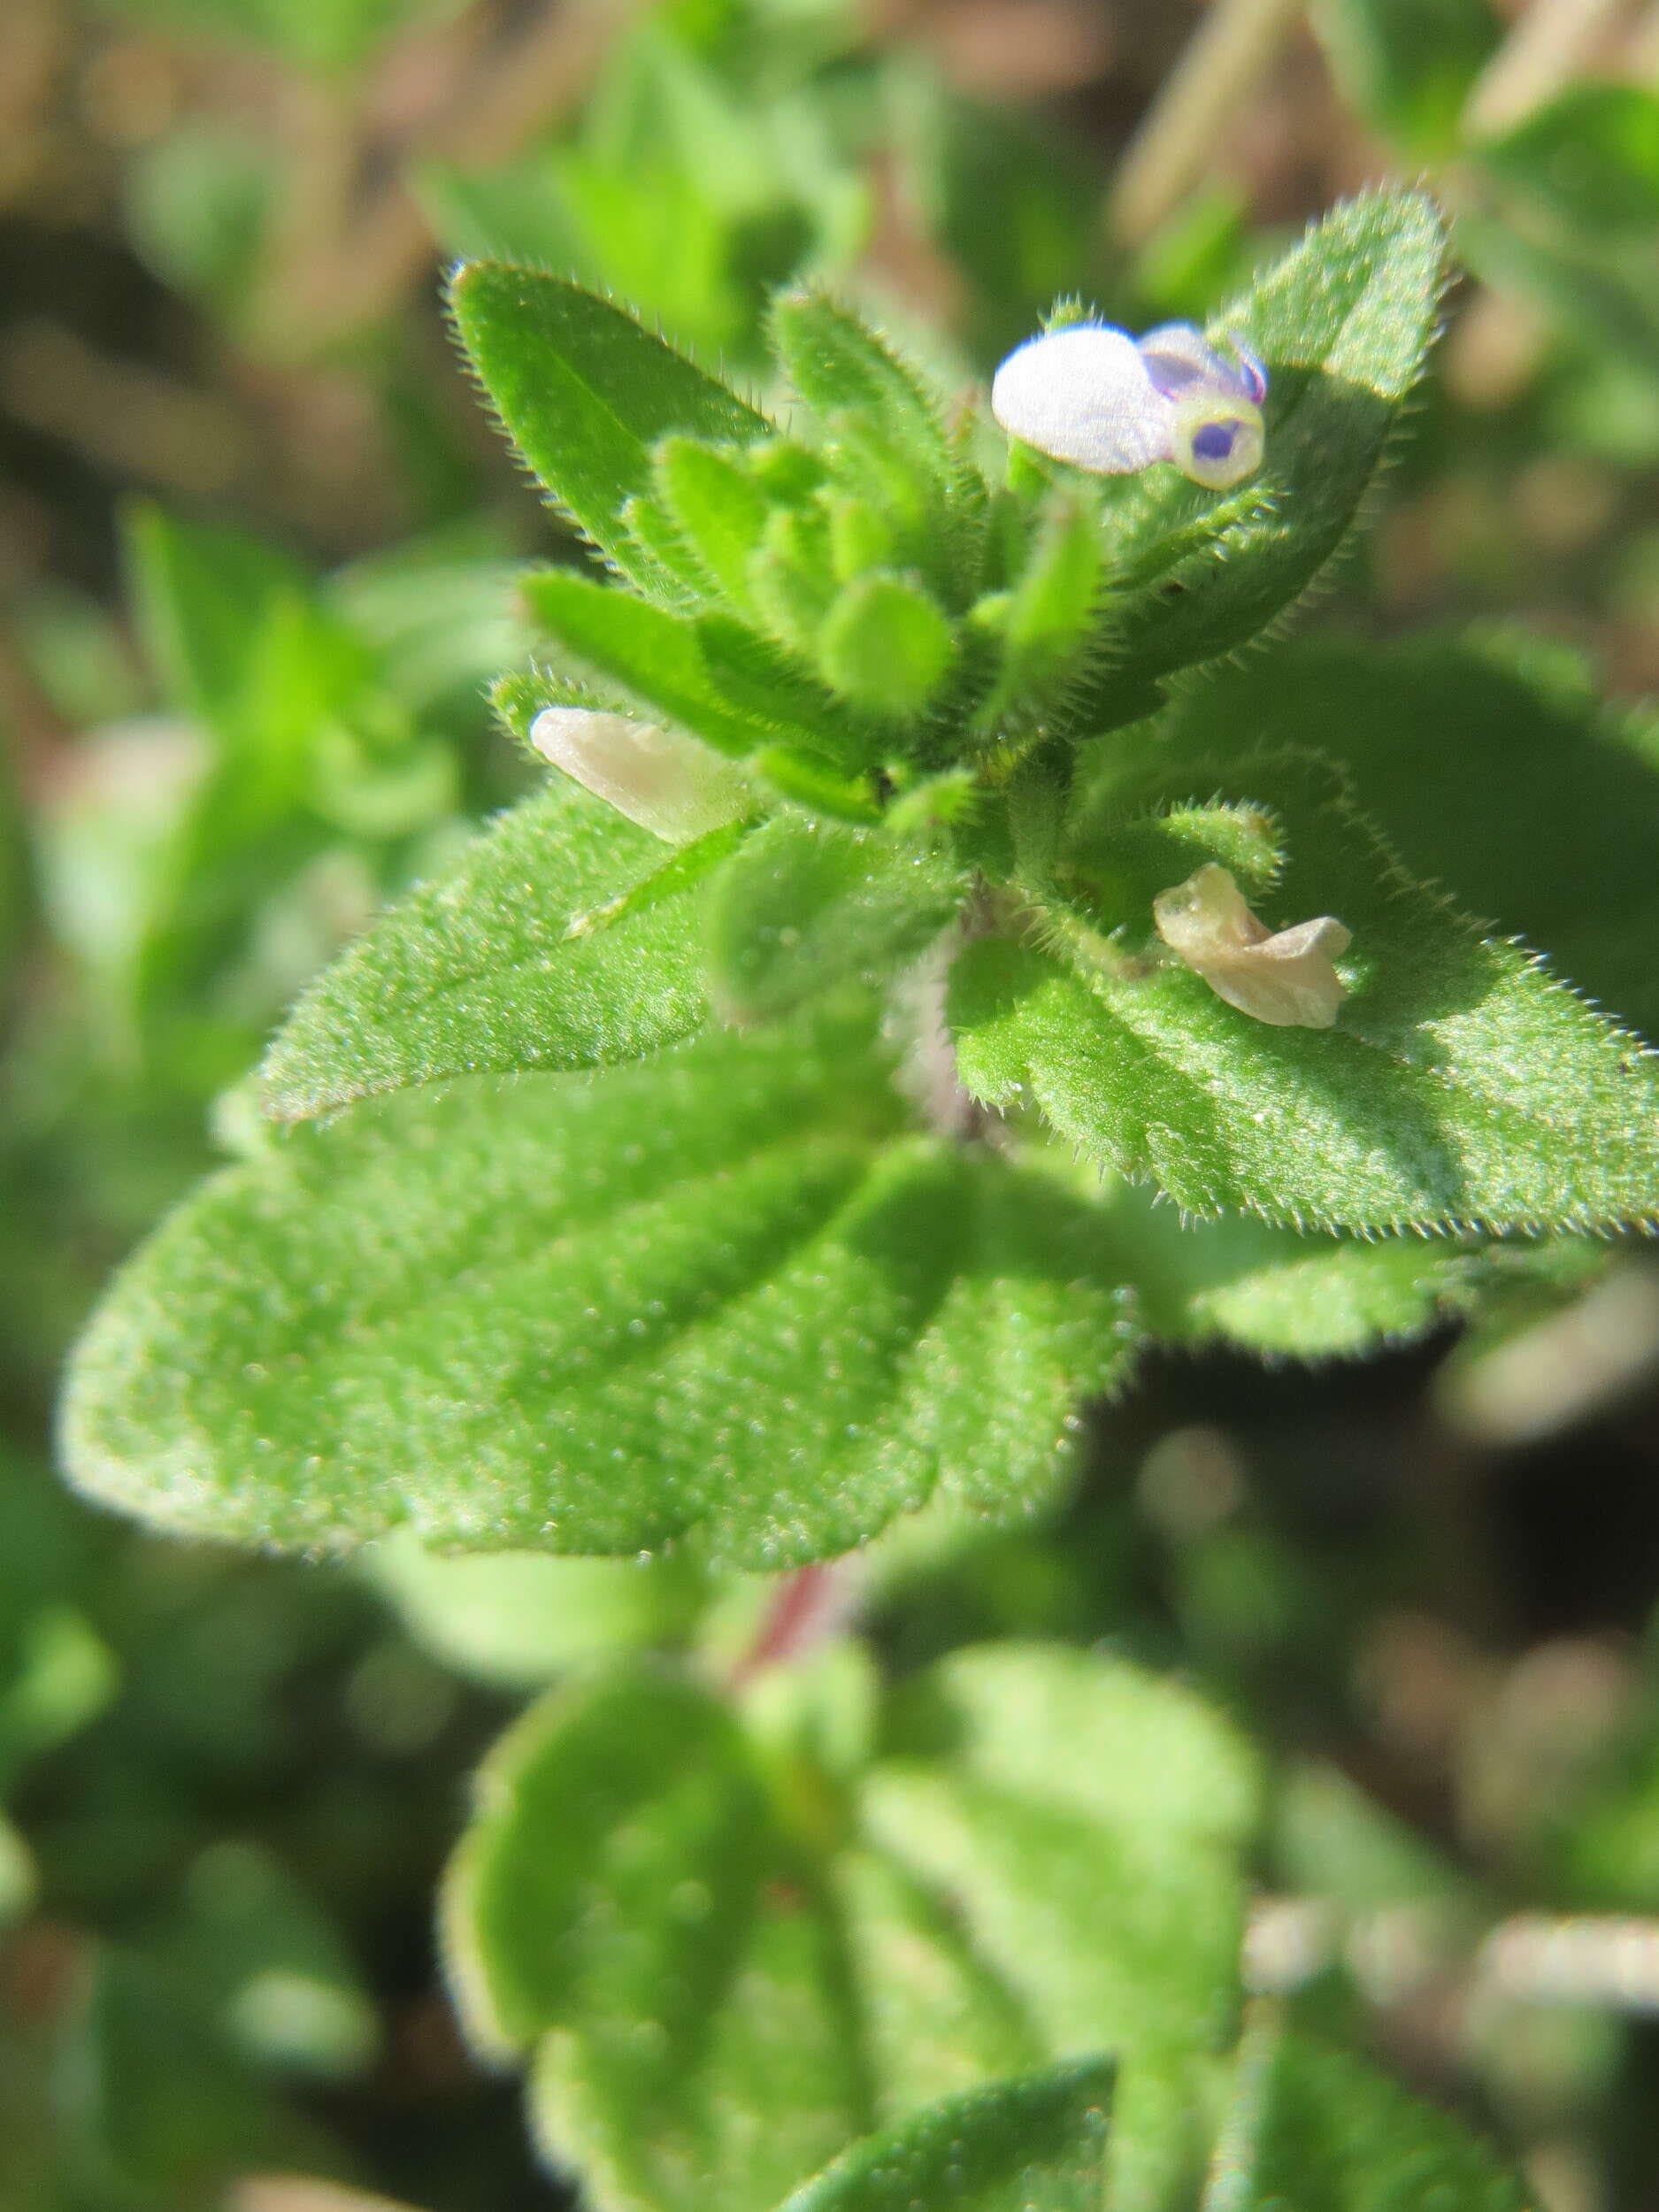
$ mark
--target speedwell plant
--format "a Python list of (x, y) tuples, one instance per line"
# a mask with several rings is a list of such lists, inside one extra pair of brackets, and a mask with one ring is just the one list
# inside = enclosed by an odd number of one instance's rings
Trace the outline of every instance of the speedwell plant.
[[(1341, 554), (1384, 468), (1440, 312), (1443, 236), (1426, 200), (1390, 194), (1342, 205), (1212, 323), (1131, 336), (1065, 310), (1002, 369), (991, 413), (929, 387), (849, 309), (815, 292), (775, 302), (776, 398), (758, 406), (588, 292), (535, 271), (478, 261), (455, 277), (453, 314), (475, 373), (520, 455), (603, 564), (524, 578), (542, 654), (496, 687), (501, 718), (553, 772), (306, 992), (224, 1124), (240, 1154), (127, 1266), (82, 1343), (66, 1399), (67, 1461), (91, 1493), (172, 1529), (287, 1548), (340, 1548), (401, 1530), (435, 1548), (695, 1556), (704, 1569), (811, 1569), (920, 1509), (1013, 1517), (1049, 1498), (1082, 1402), (1118, 1385), (1152, 1336), (1329, 1355), (1505, 1296), (1547, 1297), (1594, 1272), (1609, 1237), (1659, 1216), (1659, 1066), (1633, 1032), (1659, 1005), (1616, 905), (1647, 896), (1647, 823), (1616, 800), (1631, 741), (1561, 670), (1499, 637), (1288, 647), (1243, 668)], [(1091, 1655), (1009, 1646), (959, 1655), (888, 1701), (848, 1643), (774, 1686), (627, 1663), (535, 1707), (496, 1754), (445, 1901), (445, 1932), (462, 2011), (487, 2050), (531, 2054), (536, 2128), (598, 2206), (644, 2212), (935, 2205), (1161, 2208), (1193, 2202), (1207, 2167), (1222, 2202), (1521, 2204), (1485, 2149), (1366, 2070), (1259, 2017), (1238, 2041), (1242, 1875), (1261, 1801), (1253, 1755), (1197, 1700)], [(1565, 794), (1597, 817), (1594, 854), (1550, 811)]]

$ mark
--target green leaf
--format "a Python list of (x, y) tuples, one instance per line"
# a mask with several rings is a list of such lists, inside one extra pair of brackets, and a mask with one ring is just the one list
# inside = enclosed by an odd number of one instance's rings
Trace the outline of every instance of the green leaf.
[(1258, 1353), (1314, 1361), (1363, 1354), (1383, 1343), (1409, 1340), (1474, 1306), (1491, 1273), (1486, 1256), (1493, 1248), (1464, 1240), (1408, 1238), (1355, 1240), (1298, 1232), (1242, 1216), (1201, 1223), (1183, 1222), (1172, 1208), (1149, 1203), (1146, 1192), (1125, 1186), (1113, 1209), (1113, 1246), (1127, 1256), (1148, 1328), (1156, 1336), (1201, 1342), (1221, 1340)]
[(769, 640), (728, 615), (710, 611), (696, 618), (697, 641), (711, 680), (732, 705), (760, 720), (791, 743), (808, 747), (824, 761), (864, 767), (880, 750), (880, 721), (849, 707)]
[(76, 1733), (113, 1701), (118, 1687), (117, 1662), (80, 1611), (65, 1603), (43, 1605), (16, 1624), (8, 1639), (6, 1674), (0, 1681), (0, 1788), (9, 1784), (18, 1766)]
[(272, 1852), (255, 1843), (225, 1840), (208, 1847), (193, 1860), (178, 1907), (165, 1916), (146, 1947), (209, 2003), (227, 2039), (246, 2058), (266, 2070), (329, 2079), (359, 2075), (373, 2058), (379, 2037), (374, 2007), (334, 1926), (303, 1887)]
[(933, 846), (784, 816), (764, 824), (722, 870), (712, 888), (708, 912), (710, 989), (726, 1018), (742, 1022), (786, 1013), (811, 995), (842, 980), (882, 978), (921, 954), (958, 912), (970, 887), (964, 871)]
[[(666, 1670), (635, 1663), (545, 1700), (511, 1730), (480, 1776), (478, 1811), (444, 1886), (444, 1944), (466, 2023), (488, 2051), (533, 2048), (531, 2108), (550, 2162), (576, 2171), (597, 2212), (761, 2212), (835, 2153), (856, 2147), (803, 2196), (877, 2168), (856, 2139), (1058, 2059), (1106, 2087), (1102, 2044), (1117, 2044), (1127, 2117), (1112, 2151), (1116, 2204), (1151, 2205), (1140, 2183), (1195, 2143), (1193, 2107), (1208, 2046), (1230, 2035), (1238, 1977), (1240, 1854), (1254, 1816), (1255, 1774), (1248, 1754), (1194, 1698), (1132, 1669), (1059, 1647), (1015, 1646), (962, 1653), (911, 1687), (897, 1721), (902, 1743), (933, 1730), (928, 1757), (870, 1758), (870, 1667), (855, 1647), (756, 1678), (738, 1718), (714, 1693)], [(985, 1814), (969, 1863), (938, 1860), (940, 1823), (972, 1824)], [(923, 1791), (941, 1814), (912, 1831), (905, 1809)], [(1164, 1728), (1174, 1753), (1174, 1778), (1158, 1772), (1153, 1747)], [(850, 1730), (838, 1717), (849, 1689), (858, 1714)], [(1004, 2146), (1015, 2161), (1033, 2155), (1024, 2137)]]
[(1154, 807), (1194, 788), (1233, 787), (1279, 814), (1289, 859), (1270, 910), (1284, 925), (1334, 914), (1353, 932), (1348, 990), (1333, 1031), (1271, 1027), (1221, 1001), (1196, 974), (1158, 956), (1144, 912), (1113, 942), (1059, 918), (1063, 952), (1047, 954), (989, 939), (967, 949), (953, 976), (950, 1012), (964, 1081), (993, 1106), (1034, 1102), (1057, 1132), (1136, 1179), (1150, 1179), (1190, 1213), (1248, 1210), (1297, 1225), (1371, 1230), (1463, 1224), (1507, 1229), (1643, 1222), (1659, 1213), (1659, 1064), (1511, 944), (1490, 940), (1398, 871), (1325, 767), (1303, 757), (1259, 755), (1173, 765)]
[(111, 1947), (83, 1956), (57, 2049), (57, 2078), (81, 2085), (74, 2102), (73, 2166), (103, 2177), (103, 2192), (116, 2203), (180, 2207), (181, 2212), (213, 2212), (235, 2180), (253, 2170), (339, 2173), (342, 2160), (319, 2128), (274, 2097), (215, 2024), (196, 1990), (136, 1951)]
[(443, 1924), (450, 1971), (470, 2031), (490, 2050), (536, 2044), (531, 2110), (554, 2159), (580, 2165), (590, 2200), (604, 2212), (692, 2212), (715, 2200), (736, 2212), (759, 2212), (871, 2123), (848, 1994), (837, 1974), (833, 1926), (814, 1892), (810, 1865), (772, 1814), (757, 1766), (728, 1708), (687, 1680), (636, 1671), (534, 1707), (501, 1744), (480, 1778), (480, 1809), (444, 1886)]
[(749, 599), (749, 564), (761, 540), (770, 511), (767, 500), (751, 475), (725, 454), (684, 437), (669, 440), (656, 457), (659, 496), (710, 586), (741, 608)]
[(1249, 899), (1266, 897), (1279, 880), (1285, 858), (1282, 828), (1271, 810), (1254, 801), (1169, 802), (1145, 812), (1132, 812), (1110, 782), (1098, 809), (1080, 808), (1062, 828), (1063, 847), (1056, 874), (1084, 910), (1109, 923), (1145, 915), (1160, 892), (1183, 880), (1209, 860), (1225, 866)]
[(240, 533), (180, 522), (152, 503), (139, 503), (124, 518), (127, 585), (144, 650), (174, 703), (186, 713), (232, 737), (241, 736), (260, 707), (250, 680), (260, 636), (275, 602), (308, 592), (308, 580), (298, 565), (258, 541)]
[(878, 572), (858, 578), (842, 588), (829, 610), (819, 636), (818, 659), (825, 678), (835, 690), (864, 709), (903, 718), (921, 712), (946, 675), (954, 652), (951, 628), (942, 611), (925, 590), (900, 576)]
[(498, 818), (449, 872), (394, 908), (303, 994), (269, 1051), (262, 1072), (267, 1111), (285, 1120), (301, 1120), (369, 1095), (488, 1070), (576, 1069), (634, 1059), (695, 1029), (704, 1018), (696, 884), (742, 832), (720, 828), (676, 852), (561, 774), (543, 792)]
[(937, 2212), (1098, 2212), (1104, 2180), (1103, 2160), (1114, 2070), (1107, 2062), (1076, 2062), (944, 2101), (902, 2125), (856, 2146), (825, 2173), (791, 2197), (782, 2212), (912, 2212), (922, 2204)]
[(1652, 862), (1659, 843), (1659, 759), (1640, 722), (1624, 719), (1598, 698), (1589, 672), (1572, 652), (1520, 634), (1479, 631), (1432, 634), (1381, 646), (1328, 636), (1296, 641), (1264, 665), (1240, 672), (1179, 703), (1173, 727), (1177, 742), (1232, 749), (1266, 739), (1334, 751), (1352, 771), (1356, 795), (1416, 875), (1446, 887), (1466, 910), (1543, 953), (1555, 971), (1651, 1036), (1659, 1036), (1659, 883)]
[(858, 415), (886, 442), (928, 474), (943, 480), (949, 472), (949, 454), (934, 403), (910, 369), (851, 311), (818, 293), (800, 293), (778, 299), (772, 311), (772, 332), (780, 367), (807, 406), (831, 423), (846, 415)]
[(1062, 693), (1066, 680), (1077, 674), (1102, 621), (1106, 588), (1098, 517), (1092, 504), (1079, 498), (1061, 498), (1048, 507), (1025, 565), (999, 614), (1002, 665), (995, 691), (978, 718), (987, 727), (1016, 706), (1033, 715)]
[(1265, 2030), (1247, 2041), (1237, 2101), (1222, 2136), (1202, 2212), (1269, 2212), (1291, 2202), (1302, 2212), (1420, 2212), (1425, 2204), (1443, 2202), (1463, 2212), (1525, 2212), (1533, 2198), (1488, 2146), (1457, 2123), (1362, 2062), (1296, 2035)]
[[(843, 757), (853, 752), (851, 721), (839, 733), (820, 720), (806, 726), (786, 713), (788, 693), (735, 662), (730, 633), (740, 626), (722, 620), (710, 623), (711, 641), (701, 624), (632, 594), (563, 570), (534, 573), (525, 580), (524, 594), (536, 621), (584, 671), (656, 718), (677, 724), (726, 754), (745, 757), (780, 740), (820, 753), (839, 741)], [(749, 660), (764, 656), (757, 639)]]
[(1487, 0), (1317, 0), (1311, 19), (1348, 103), (1407, 153), (1424, 160), (1439, 159), (1454, 150), (1469, 92), (1503, 35), (1503, 21)]
[[(486, 2048), (505, 2053), (526, 2048), (545, 2031), (606, 2009), (616, 1920), (626, 1916), (637, 1943), (641, 1913), (652, 1915), (649, 1938), (664, 1968), (663, 1995), (686, 2015), (661, 2024), (669, 2035), (694, 2026), (702, 2008), (687, 1984), (724, 1970), (734, 1923), (754, 1909), (766, 1809), (730, 1711), (692, 1682), (666, 1672), (608, 1676), (534, 1708), (499, 1744), (477, 1779), (479, 1812), (449, 1874), (443, 1910), (450, 1972), (469, 2032)], [(707, 1893), (694, 1913), (644, 1886), (641, 1877), (672, 1857), (683, 1881), (692, 1867)]]
[(871, 1780), (866, 1816), (874, 1839), (936, 1893), (954, 1900), (980, 1958), (1010, 1988), (1051, 2049), (1074, 2051), (1096, 2046), (1160, 2053), (1225, 2042), (1236, 2003), (1233, 1962), (1241, 1932), (1240, 1890), (1224, 1854), (1202, 1842), (1104, 1824), (1078, 1807), (939, 1772), (906, 1773), (895, 1765)]
[(364, 1567), (409, 1634), (451, 1671), (509, 1691), (539, 1688), (585, 1661), (683, 1640), (695, 1624), (709, 1595), (709, 1578), (697, 1562), (681, 1550), (646, 1561), (562, 1558), (541, 1553), (447, 1554), (426, 1549), (406, 1530), (365, 1549)]
[(1608, 233), (1630, 234), (1639, 249), (1648, 242), (1659, 216), (1659, 99), (1647, 87), (1634, 83), (1573, 83), (1503, 134), (1481, 138), (1474, 151), (1479, 165), (1521, 197), (1540, 203), (1565, 225), (1599, 243)]
[(863, 1790), (862, 1832), (945, 1906), (981, 1970), (1002, 1985), (1050, 2057), (1111, 2049), (1120, 2064), (1109, 2200), (1125, 2212), (1180, 2200), (1202, 2163), (1204, 2078), (1233, 2032), (1243, 1901), (1239, 1858), (1258, 1816), (1260, 1781), (1248, 1749), (1196, 1697), (1125, 1665), (1052, 1646), (1007, 1644), (957, 1654), (920, 1683), (899, 1709), (895, 1756), (874, 1768)]
[(618, 309), (588, 292), (541, 273), (489, 261), (465, 264), (455, 277), (449, 294), (456, 326), (480, 381), (517, 449), (557, 503), (600, 548), (626, 566), (631, 554), (622, 512), (630, 496), (651, 490), (651, 450), (673, 432), (712, 442), (749, 442), (768, 433), (764, 418)]
[(184, 120), (135, 150), (124, 170), (121, 212), (138, 255), (171, 289), (204, 299), (219, 316), (234, 324), (254, 301), (279, 190), (279, 164), (270, 145), (219, 117), (210, 120)]
[(24, 1838), (4, 1815), (0, 1812), (0, 1932), (4, 1932), (32, 1908), (38, 1892), (38, 1871)]
[(1031, 334), (1042, 313), (1057, 296), (1102, 289), (1103, 234), (1096, 213), (1101, 181), (1094, 150), (1079, 136), (1056, 127), (1054, 119), (1005, 103), (969, 99), (945, 86), (935, 73), (916, 68), (894, 73), (893, 96), (903, 103), (900, 146), (916, 173), (913, 188), (950, 263), (969, 278), (964, 311), (978, 358), (995, 362)]
[(1133, 1828), (1242, 1847), (1256, 1829), (1263, 1808), (1257, 1760), (1236, 1732), (1203, 1698), (1178, 1684), (1156, 1680), (1136, 1667), (1059, 1645), (1008, 1643), (956, 1653), (933, 1671), (906, 1711), (911, 1734), (951, 1752), (961, 1772), (986, 1784), (1071, 1806), (1090, 1817)]
[(1110, 1386), (1133, 1340), (1092, 1210), (1043, 1177), (936, 1141), (900, 1136), (901, 1110), (862, 1015), (703, 1041), (594, 1084), (538, 1076), (399, 1094), (288, 1140), (204, 1186), (127, 1266), (81, 1348), (65, 1417), (67, 1460), (81, 1483), (150, 1519), (256, 1542), (341, 1546), (407, 1521), (429, 1541), (632, 1555), (704, 1524), (715, 1555), (734, 1563), (772, 1565), (844, 1551), (933, 1494), (1006, 1510), (1046, 1488), (1075, 1396)]
[(1094, 691), (1073, 708), (1072, 726), (1086, 733), (1120, 690), (1236, 650), (1286, 615), (1313, 585), (1355, 526), (1432, 338), (1442, 282), (1443, 227), (1432, 203), (1418, 194), (1371, 194), (1336, 207), (1242, 297), (1219, 311), (1210, 326), (1218, 342), (1233, 334), (1262, 356), (1269, 373), (1265, 458), (1259, 476), (1233, 494), (1209, 495), (1164, 468), (1148, 472), (1125, 487), (1105, 526), (1122, 588), (1110, 659)]
[(881, 1852), (861, 1844), (849, 1846), (838, 1855), (831, 1878), (850, 1973), (861, 1997), (860, 2013), (878, 2120), (896, 2121), (936, 2099), (1041, 2063), (1048, 2047), (1009, 1985), (979, 1957), (949, 1898), (931, 1889)]

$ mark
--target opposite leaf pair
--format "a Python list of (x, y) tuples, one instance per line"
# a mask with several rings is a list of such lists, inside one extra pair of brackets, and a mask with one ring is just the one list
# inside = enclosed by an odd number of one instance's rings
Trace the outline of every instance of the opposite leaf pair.
[(1194, 2203), (1240, 2212), (1291, 2197), (1348, 2207), (1356, 2177), (1494, 2212), (1518, 2212), (1521, 2193), (1483, 2144), (1360, 2066), (1261, 2016), (1239, 2040), (1245, 1859), (1262, 1819), (1262, 1778), (1248, 1746), (1193, 1694), (1121, 1663), (1057, 1646), (1012, 1643), (961, 1650), (885, 1696), (856, 1645), (756, 1676), (736, 1705), (664, 1666), (625, 1664), (549, 1695), (518, 1722), (480, 1774), (478, 1808), (444, 1888), (445, 1951), (465, 2023), (484, 2051), (527, 2058), (532, 2125), (599, 2212), (766, 2212), (828, 2156), (838, 2162), (787, 2200), (787, 2212), (1166, 2212)]

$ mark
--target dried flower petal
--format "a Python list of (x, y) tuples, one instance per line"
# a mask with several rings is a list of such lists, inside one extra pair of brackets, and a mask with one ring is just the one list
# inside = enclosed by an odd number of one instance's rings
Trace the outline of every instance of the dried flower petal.
[(1326, 916), (1272, 933), (1253, 914), (1228, 870), (1212, 863), (1202, 866), (1183, 884), (1159, 894), (1153, 902), (1154, 919), (1163, 941), (1226, 1002), (1270, 1025), (1328, 1028), (1334, 1025), (1345, 988), (1333, 962), (1353, 941), (1342, 922)]

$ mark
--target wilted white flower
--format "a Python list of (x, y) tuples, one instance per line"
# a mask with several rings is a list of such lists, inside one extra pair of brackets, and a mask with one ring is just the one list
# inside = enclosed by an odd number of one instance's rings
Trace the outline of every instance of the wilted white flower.
[(1154, 919), (1163, 941), (1226, 1002), (1270, 1025), (1327, 1028), (1334, 1025), (1345, 988), (1333, 961), (1351, 944), (1351, 933), (1340, 920), (1324, 916), (1272, 934), (1250, 910), (1229, 871), (1213, 863), (1203, 865), (1183, 884), (1159, 894), (1153, 902)]
[(683, 843), (742, 816), (753, 803), (753, 792), (741, 771), (695, 738), (610, 712), (568, 707), (549, 707), (536, 716), (529, 730), (530, 742), (544, 757), (639, 826), (671, 843)]
[(1229, 339), (1233, 359), (1212, 348), (1192, 325), (1162, 325), (1137, 341), (1123, 329), (1081, 321), (1059, 327), (1025, 342), (1003, 362), (993, 380), (992, 413), (1005, 430), (1039, 451), (1100, 474), (1128, 473), (1167, 459), (1206, 488), (1225, 489), (1243, 481), (1259, 468), (1265, 445), (1261, 407), (1268, 384), (1263, 363), (1236, 339)]

